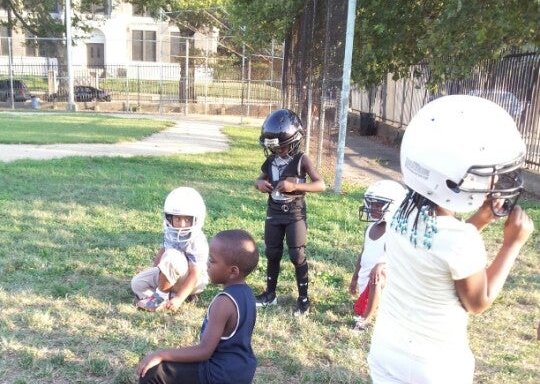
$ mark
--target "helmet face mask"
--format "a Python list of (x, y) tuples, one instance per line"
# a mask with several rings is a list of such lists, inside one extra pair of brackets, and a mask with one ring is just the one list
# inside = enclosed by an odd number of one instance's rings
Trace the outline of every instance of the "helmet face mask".
[(388, 212), (389, 208), (392, 203), (392, 200), (387, 199), (379, 197), (364, 197), (364, 204), (359, 209), (359, 217), (360, 221), (373, 222), (377, 222), (384, 218), (384, 215)]
[[(460, 191), (471, 193), (485, 193), (487, 198), (491, 200), (491, 208), (494, 215), (500, 217), (507, 216), (516, 204), (523, 190), (523, 179), (521, 169), (523, 162), (523, 158), (508, 163), (496, 165), (490, 167), (482, 166), (472, 166), (458, 187)], [(488, 178), (488, 181), (483, 183), (488, 188), (476, 188), (468, 183), (468, 181), (475, 178), (484, 179)]]
[[(165, 236), (174, 241), (187, 241), (191, 238), (191, 234), (195, 231), (201, 230), (204, 224), (204, 220), (206, 215), (206, 208), (203, 200), (201, 196), (195, 189), (186, 187), (180, 187), (172, 191), (167, 197), (164, 204), (164, 217), (163, 224)], [(180, 216), (184, 217), (183, 223), (190, 223), (185, 218), (190, 217), (191, 224), (179, 227), (174, 227), (174, 216)]]
[(405, 197), (406, 195), (406, 189), (400, 184), (391, 180), (380, 180), (369, 186), (364, 195), (363, 204), (359, 209), (359, 220), (366, 222), (377, 222), (389, 221)]
[[(176, 233), (177, 239), (176, 237), (177, 242), (180, 238), (188, 237), (191, 232), (196, 226), (196, 218), (192, 216), (178, 215), (169, 214), (165, 213), (165, 226), (170, 230)], [(184, 225), (175, 226), (175, 221), (180, 221)]]

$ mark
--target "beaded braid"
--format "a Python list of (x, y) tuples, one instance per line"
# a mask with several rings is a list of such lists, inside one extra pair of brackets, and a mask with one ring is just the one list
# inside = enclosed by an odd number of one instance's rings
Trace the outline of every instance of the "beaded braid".
[(409, 217), (415, 210), (416, 213), (409, 237), (410, 242), (416, 247), (418, 246), (418, 223), (423, 222), (425, 227), (422, 242), (422, 247), (429, 250), (432, 246), (433, 238), (437, 231), (436, 209), (437, 205), (435, 203), (414, 191), (410, 188), (406, 197), (393, 217), (391, 227), (399, 233), (403, 235), (407, 234), (408, 228)]

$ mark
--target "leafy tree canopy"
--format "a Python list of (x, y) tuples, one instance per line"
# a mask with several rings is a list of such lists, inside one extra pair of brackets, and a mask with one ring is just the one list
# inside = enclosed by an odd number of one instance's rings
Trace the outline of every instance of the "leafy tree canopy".
[(393, 73), (398, 78), (408, 73), (410, 66), (423, 62), (428, 62), (432, 71), (431, 82), (435, 83), (446, 79), (463, 77), (480, 62), (486, 59), (497, 58), (514, 48), (522, 48), (528, 45), (538, 46), (538, 34), (537, 30), (539, 13), (537, 0), (469, 0), (465, 1), (457, 0), (395, 0), (391, 6), (382, 8), (379, 0), (363, 0), (357, 10), (353, 67), (353, 78), (358, 82), (365, 85), (380, 83), (387, 73)]
[(243, 41), (255, 47), (267, 47), (272, 40), (279, 41), (284, 41), (296, 19), (301, 12), (304, 1), (300, 0), (228, 0), (226, 4), (226, 9), (228, 14), (228, 18), (232, 31), (237, 35), (242, 37)]
[[(527, 45), (538, 47), (539, 39), (538, 29), (539, 7), (538, 0), (396, 0), (389, 3), (378, 0), (363, 0), (358, 2), (352, 77), (354, 81), (363, 85), (377, 84), (386, 78), (386, 73), (394, 73), (397, 78), (409, 73), (410, 66), (423, 62), (429, 62), (432, 70), (432, 82), (463, 76), (484, 59), (496, 58), (513, 48), (521, 48)], [(232, 25), (245, 27), (244, 38), (256, 44), (267, 44), (273, 39), (292, 38), (287, 35), (296, 18), (301, 14), (304, 2), (296, 0), (230, 0), (226, 3)]]
[(131, 3), (147, 10), (154, 18), (166, 18), (179, 27), (180, 31), (188, 35), (198, 30), (202, 30), (214, 26), (223, 29), (225, 25), (224, 4), (226, 0), (127, 0)]
[[(2, 20), (0, 24), (12, 29), (24, 31), (38, 37), (49, 37), (54, 38), (63, 37), (65, 30), (64, 19), (58, 15), (63, 15), (64, 9), (64, 1), (56, 0), (0, 0), (0, 7), (5, 10), (10, 14), (10, 20)], [(91, 4), (102, 5), (104, 0), (84, 0), (76, 2), (72, 2), (72, 25), (85, 32), (88, 28), (85, 22), (86, 18), (82, 12), (87, 7)]]

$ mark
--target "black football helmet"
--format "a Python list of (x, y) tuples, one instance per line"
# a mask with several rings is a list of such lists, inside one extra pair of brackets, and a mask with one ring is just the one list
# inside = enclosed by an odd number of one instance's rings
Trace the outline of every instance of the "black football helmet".
[(270, 113), (265, 120), (262, 126), (261, 134), (259, 139), (260, 145), (264, 148), (266, 156), (275, 152), (278, 147), (289, 146), (289, 150), (288, 154), (293, 157), (298, 151), (299, 147), (304, 135), (304, 130), (299, 117), (292, 111), (288, 109), (280, 109)]

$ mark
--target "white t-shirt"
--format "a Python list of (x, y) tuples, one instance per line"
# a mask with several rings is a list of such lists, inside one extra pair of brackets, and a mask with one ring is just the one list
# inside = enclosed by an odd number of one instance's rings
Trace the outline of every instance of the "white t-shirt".
[[(484, 243), (477, 229), (472, 225), (458, 220), (450, 216), (438, 216), (437, 221), (438, 232), (434, 235), (432, 248), (428, 251), (420, 246), (416, 248), (409, 242), (408, 234), (402, 235), (388, 227), (386, 233), (387, 283), (382, 295), (377, 319), (372, 338), (372, 350), (370, 354), (370, 366), (374, 347), (376, 345), (379, 359), (381, 349), (392, 350), (395, 355), (403, 357), (400, 364), (408, 364), (407, 359), (420, 361), (428, 367), (445, 359), (454, 357), (459, 360), (473, 359), (469, 349), (467, 331), (468, 315), (460, 303), (453, 281), (465, 278), (485, 268), (487, 260)], [(423, 235), (423, 226), (419, 224), (418, 233)], [(409, 228), (412, 224), (414, 213), (410, 215)]]
[(181, 241), (177, 240), (175, 231), (169, 231), (165, 228), (163, 245), (164, 249), (173, 248), (185, 254), (188, 262), (196, 265), (198, 272), (198, 280), (197, 284), (202, 285), (206, 285), (209, 280), (207, 273), (207, 264), (209, 251), (209, 247), (207, 239), (204, 233), (200, 230), (194, 230), (191, 234), (189, 240), (185, 241)]
[(376, 223), (371, 223), (365, 231), (363, 251), (362, 252), (357, 282), (357, 291), (360, 295), (364, 291), (369, 281), (369, 277), (371, 270), (377, 264), (385, 261), (384, 254), (385, 256), (385, 232), (378, 240), (373, 240), (369, 237), (369, 233)]

